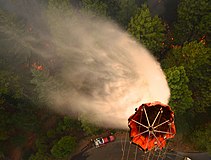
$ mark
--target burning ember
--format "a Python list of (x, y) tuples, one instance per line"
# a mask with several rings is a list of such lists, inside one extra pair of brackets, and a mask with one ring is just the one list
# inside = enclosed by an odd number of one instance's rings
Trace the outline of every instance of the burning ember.
[(33, 67), (37, 70), (41, 71), (44, 70), (44, 67), (41, 65), (36, 64), (38, 63), (33, 63), (32, 66)]

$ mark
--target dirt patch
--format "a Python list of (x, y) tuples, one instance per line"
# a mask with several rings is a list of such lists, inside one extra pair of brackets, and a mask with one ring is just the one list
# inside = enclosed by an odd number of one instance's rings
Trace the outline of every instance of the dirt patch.
[(183, 136), (178, 134), (178, 135), (175, 136), (175, 137), (170, 144), (170, 145), (169, 147), (174, 149), (175, 151), (184, 152), (197, 152), (197, 150), (195, 150), (192, 144), (184, 141), (184, 140)]

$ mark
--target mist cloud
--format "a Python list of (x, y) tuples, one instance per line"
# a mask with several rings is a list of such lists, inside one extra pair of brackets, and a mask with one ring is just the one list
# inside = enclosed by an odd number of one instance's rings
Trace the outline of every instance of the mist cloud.
[[(63, 87), (45, 91), (48, 98), (50, 106), (53, 110), (69, 115), (73, 113), (80, 115), (85, 115), (91, 122), (103, 127), (127, 128), (127, 120), (130, 115), (134, 113), (134, 109), (143, 103), (157, 101), (167, 104), (170, 96), (170, 91), (164, 74), (159, 64), (147, 49), (133, 39), (129, 34), (122, 30), (115, 24), (109, 20), (84, 13), (71, 12), (71, 16), (54, 12), (47, 12), (47, 10), (36, 6), (31, 12), (23, 11), (25, 12), (18, 11), (18, 16), (26, 17), (28, 23), (32, 25), (37, 34), (33, 35), (22, 37), (21, 41), (30, 49), (35, 53), (45, 58), (58, 60), (60, 64), (59, 71), (53, 76), (58, 78), (60, 82), (64, 83)], [(49, 47), (39, 47), (35, 45), (41, 42), (46, 43)], [(39, 16), (34, 16), (37, 7), (39, 10)], [(16, 9), (8, 7), (14, 11)]]

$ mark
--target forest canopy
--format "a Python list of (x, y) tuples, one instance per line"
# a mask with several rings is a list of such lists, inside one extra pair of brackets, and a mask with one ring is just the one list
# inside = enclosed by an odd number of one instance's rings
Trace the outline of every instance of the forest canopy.
[[(51, 53), (56, 53), (60, 46), (65, 51), (65, 46), (59, 42), (66, 43), (64, 36), (65, 32), (60, 33), (62, 28), (58, 29), (58, 16), (69, 17), (63, 19), (61, 23), (64, 23), (62, 30), (67, 30), (68, 27), (66, 22), (72, 15), (84, 12), (94, 18), (108, 19), (117, 25), (125, 32), (147, 48), (160, 63), (165, 73), (168, 84), (171, 91), (171, 95), (169, 104), (175, 112), (175, 119), (178, 133), (182, 138), (183, 142), (194, 146), (194, 151), (211, 152), (211, 91), (211, 81), (210, 77), (211, 73), (210, 59), (211, 54), (210, 41), (210, 26), (211, 22), (210, 3), (208, 0), (183, 0), (177, 1), (177, 7), (172, 15), (172, 20), (166, 18), (168, 13), (162, 12), (152, 13), (153, 8), (147, 1), (137, 0), (80, 0), (76, 1), (72, 0), (36, 0), (29, 2), (36, 8), (37, 14), (33, 17), (29, 17), (30, 8), (23, 8), (28, 5), (25, 0), (19, 1), (8, 0), (5, 6), (1, 0), (0, 15), (0, 78), (0, 159), (5, 159), (12, 158), (16, 151), (20, 152), (20, 159), (41, 160), (53, 160), (59, 158), (67, 159), (75, 150), (80, 140), (90, 136), (99, 134), (106, 130), (88, 122), (84, 115), (70, 116), (59, 114), (48, 108), (46, 92), (61, 88), (65, 89), (66, 82), (62, 82), (59, 80), (61, 63), (59, 58), (49, 59), (47, 54), (44, 60), (39, 54), (35, 54), (35, 47), (37, 52), (47, 50)], [(39, 30), (35, 30), (41, 26), (45, 29), (45, 35), (55, 38), (53, 42), (49, 42), (43, 37), (38, 34)], [(44, 8), (46, 17), (49, 17), (47, 23), (36, 23), (36, 17), (42, 17), (40, 11)], [(162, 1), (166, 5), (171, 5), (171, 2)], [(82, 90), (89, 91), (91, 88), (82, 88)], [(35, 39), (30, 39), (32, 34)], [(84, 41), (89, 40), (85, 36)]]

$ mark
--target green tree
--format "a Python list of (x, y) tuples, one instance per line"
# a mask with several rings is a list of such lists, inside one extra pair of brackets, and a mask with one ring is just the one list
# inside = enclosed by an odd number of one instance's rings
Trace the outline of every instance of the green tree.
[(82, 5), (85, 11), (89, 12), (90, 11), (96, 15), (99, 16), (107, 16), (107, 4), (99, 0), (82, 0)]
[(74, 137), (68, 136), (64, 136), (66, 137), (62, 137), (57, 143), (55, 143), (51, 150), (52, 155), (56, 158), (64, 158), (71, 154), (75, 149), (76, 145), (76, 141)]
[(179, 4), (177, 12), (178, 14), (177, 21), (174, 26), (174, 33), (175, 43), (178, 44), (182, 44), (187, 41), (188, 42), (195, 40), (198, 40), (204, 36), (208, 36), (206, 37), (207, 39), (211, 32), (210, 28), (211, 24), (211, 11), (210, 13), (211, 6), (209, 0), (181, 0)]
[(145, 4), (141, 6), (141, 7), (137, 12), (135, 16), (131, 18), (130, 22), (128, 26), (128, 32), (131, 34), (139, 41), (143, 44), (159, 58), (160, 57), (159, 52), (163, 49), (162, 42), (166, 41), (165, 40), (165, 26), (162, 22), (160, 18), (157, 16), (151, 17), (149, 9), (146, 4)]
[(117, 20), (122, 26), (126, 28), (132, 16), (133, 17), (135, 15), (136, 11), (138, 8), (136, 4), (135, 0), (120, 0), (119, 4), (119, 8), (117, 14)]
[(0, 107), (3, 107), (3, 104), (5, 101), (6, 96), (10, 96), (14, 99), (17, 99), (22, 97), (23, 95), (23, 87), (21, 85), (21, 81), (20, 77), (13, 72), (6, 71), (2, 70), (0, 70), (0, 105), (1, 105)]
[(192, 94), (193, 93), (189, 90), (188, 85), (189, 80), (186, 74), (185, 70), (183, 66), (178, 66), (180, 67), (174, 67), (166, 69), (165, 71), (167, 78), (168, 83), (171, 91), (171, 96), (169, 104), (174, 110), (176, 114), (181, 114), (185, 113), (185, 111), (193, 106), (193, 100), (191, 96)]
[(56, 128), (56, 132), (60, 133), (64, 133), (64, 132), (68, 133), (76, 131), (74, 132), (80, 132), (81, 128), (80, 126), (81, 124), (79, 123), (81, 122), (75, 119), (73, 119), (67, 116), (63, 116), (65, 117), (60, 121), (59, 121), (57, 126)]
[(29, 160), (51, 160), (51, 158), (50, 157), (46, 155), (47, 154), (39, 151), (37, 152), (36, 153), (36, 154), (30, 156)]
[(169, 105), (171, 106), (175, 113), (175, 123), (177, 127), (177, 133), (182, 135), (185, 136), (189, 133), (192, 128), (189, 120), (192, 118), (190, 112), (189, 114), (189, 110), (193, 105), (193, 100), (191, 96), (192, 94), (191, 90), (189, 90), (188, 86), (189, 80), (186, 74), (186, 72), (183, 66), (179, 66), (177, 67), (176, 66), (163, 70), (165, 71), (169, 87), (170, 87), (171, 95)]
[(36, 146), (37, 151), (40, 153), (46, 153), (46, 152), (48, 148), (47, 137), (46, 136), (42, 136), (40, 135), (36, 140), (35, 144)]
[(191, 139), (197, 150), (203, 151), (207, 151), (210, 152), (211, 140), (211, 125), (208, 125), (208, 126), (201, 128), (203, 127), (196, 128), (192, 134), (191, 137)]
[(107, 13), (108, 17), (109, 17), (114, 20), (115, 20), (119, 19), (117, 17), (117, 15), (120, 9), (119, 4), (119, 0), (99, 0), (103, 2), (107, 5)]
[(0, 117), (4, 119), (5, 117), (5, 120), (1, 121), (0, 119), (0, 124), (3, 123), (5, 128), (7, 128), (12, 125), (12, 126), (14, 126), (9, 128), (13, 130), (17, 128), (26, 130), (30, 131), (36, 128), (38, 126), (34, 123), (36, 119), (36, 115), (32, 112), (35, 110), (34, 105), (26, 94), (25, 89), (28, 86), (23, 84), (24, 80), (24, 77), (21, 77), (17, 74), (12, 71), (0, 70), (0, 101), (1, 99), (0, 108)]
[(62, 83), (59, 83), (55, 77), (51, 76), (48, 69), (47, 68), (43, 70), (39, 70), (33, 69), (31, 70), (33, 78), (32, 77), (31, 83), (35, 85), (34, 91), (35, 89), (37, 97), (38, 98), (33, 98), (38, 102), (40, 102), (46, 104), (51, 102), (48, 96), (48, 94), (52, 91), (58, 90), (61, 86), (62, 88)]
[(100, 133), (101, 131), (102, 133), (102, 129), (91, 123), (85, 120), (81, 120), (81, 126), (86, 134), (89, 135), (95, 135)]
[(6, 149), (1, 152), (5, 152), (5, 157), (7, 152), (10, 148), (7, 148), (5, 146), (16, 146), (22, 147), (27, 142), (28, 138), (27, 136), (32, 133), (37, 132), (37, 131), (39, 127), (39, 122), (36, 115), (36, 111), (37, 111), (33, 104), (26, 94), (25, 89), (26, 86), (24, 81), (25, 77), (21, 77), (16, 73), (10, 70), (12, 68), (5, 68), (7, 67), (3, 65), (5, 64), (0, 64), (2, 67), (0, 70), (0, 97), (1, 101), (0, 108), (0, 145), (5, 147), (5, 148)]
[(176, 47), (171, 50), (166, 58), (162, 63), (164, 67), (164, 68), (176, 66), (183, 66), (190, 81), (188, 84), (189, 88), (192, 92), (192, 97), (194, 101), (194, 109), (196, 112), (205, 110), (205, 108), (210, 106), (211, 96), (210, 89), (211, 91), (210, 74), (210, 56), (211, 56), (210, 52), (210, 48), (205, 47), (202, 43), (194, 41), (195, 42), (185, 43), (183, 47)]

